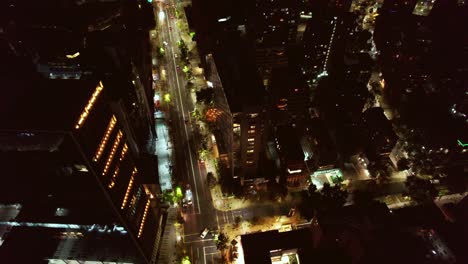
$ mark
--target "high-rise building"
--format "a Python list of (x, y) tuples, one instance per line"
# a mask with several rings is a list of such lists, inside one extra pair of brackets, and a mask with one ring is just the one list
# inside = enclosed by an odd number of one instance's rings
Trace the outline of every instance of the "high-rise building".
[[(0, 118), (1, 150), (4, 186), (9, 186), (0, 195), (0, 202), (5, 210), (0, 211), (2, 236), (0, 247), (1, 258), (12, 263), (29, 263), (71, 261), (119, 262), (130, 263), (154, 263), (158, 253), (160, 240), (165, 221), (164, 207), (159, 200), (157, 163), (147, 143), (155, 137), (153, 117), (148, 98), (152, 97), (148, 31), (153, 13), (144, 3), (86, 1), (76, 2), (57, 1), (56, 6), (16, 3), (8, 6), (9, 14), (2, 17), (1, 31), (2, 57), (11, 67), (2, 67), (0, 78), (3, 87), (14, 87), (3, 92)], [(35, 249), (24, 255), (24, 248)]]
[[(229, 37), (220, 42), (214, 54), (207, 59), (209, 69), (213, 67), (213, 63), (211, 58), (214, 58), (218, 76), (224, 92), (223, 96), (216, 96), (216, 98), (221, 98), (225, 96), (229, 111), (232, 116), (232, 148), (234, 168), (239, 168), (238, 173), (233, 173), (242, 180), (245, 180), (240, 182), (251, 182), (257, 177), (258, 163), (260, 155), (265, 146), (266, 126), (268, 121), (267, 116), (267, 106), (265, 89), (255, 68), (255, 64), (248, 48), (249, 44), (245, 37), (230, 31)], [(208, 76), (208, 80), (220, 87), (215, 77), (216, 76)], [(222, 109), (226, 107), (225, 102), (218, 106)], [(215, 71), (209, 70), (210, 74)], [(226, 131), (226, 135), (231, 133)]]
[(257, 0), (250, 3), (249, 15), (247, 19), (247, 34), (253, 43), (255, 51), (255, 61), (257, 68), (261, 74), (266, 86), (271, 75), (271, 70), (274, 68), (284, 67), (288, 65), (288, 55), (287, 48), (296, 41), (297, 28), (300, 21), (299, 1), (291, 1), (277, 0), (273, 1), (265, 0)]
[[(1, 202), (5, 204), (20, 204), (21, 208), (17, 216), (2, 223), (3, 225), (21, 229), (46, 228), (52, 223), (63, 232), (82, 232), (86, 238), (94, 225), (111, 226), (119, 225), (110, 229), (128, 232), (127, 239), (132, 238), (136, 247), (145, 258), (143, 262), (149, 261), (152, 255), (157, 253), (158, 230), (162, 228), (163, 216), (159, 202), (156, 198), (159, 193), (157, 171), (147, 170), (156, 166), (147, 165), (143, 146), (139, 145), (129, 123), (125, 104), (114, 100), (109, 95), (113, 90), (103, 82), (90, 80), (45, 80), (40, 77), (28, 76), (28, 82), (17, 79), (3, 79), (2, 83), (7, 86), (15, 85), (16, 89), (6, 93), (2, 109), (2, 164), (5, 173), (4, 182), (10, 188), (2, 193)], [(23, 259), (17, 248), (9, 248), (9, 239), (15, 240), (14, 235), (9, 235), (4, 243), (6, 258)], [(68, 255), (79, 260), (94, 260), (84, 252), (82, 256)], [(46, 252), (39, 252), (38, 258), (54, 258)], [(110, 261), (114, 256), (110, 255), (105, 258)], [(15, 105), (8, 103), (14, 98)]]
[(363, 114), (363, 119), (364, 125), (366, 129), (366, 141), (365, 145), (366, 154), (369, 159), (373, 161), (388, 159), (389, 156), (396, 143), (397, 137), (393, 130), (392, 126), (390, 122), (386, 117), (382, 109), (383, 108), (374, 107), (366, 110)]
[(303, 122), (308, 116), (310, 101), (307, 84), (303, 79), (303, 77), (299, 72), (288, 69), (273, 69), (270, 89), (272, 98), (271, 98), (273, 107), (272, 114), (275, 123), (281, 125), (295, 125), (299, 122)]

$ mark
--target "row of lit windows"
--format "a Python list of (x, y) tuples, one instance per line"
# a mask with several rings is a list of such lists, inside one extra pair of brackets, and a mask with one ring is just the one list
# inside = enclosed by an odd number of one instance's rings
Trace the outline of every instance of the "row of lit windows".
[(91, 97), (88, 102), (88, 103), (84, 109), (75, 127), (77, 129), (78, 129), (82, 126), (89, 115), (97, 99), (101, 92), (104, 88), (102, 82), (99, 82), (99, 83)]
[(118, 147), (120, 144), (123, 134), (121, 130), (119, 130), (119, 131), (112, 147), (111, 151), (109, 155), (102, 173), (103, 176), (107, 174), (109, 168), (112, 162)]
[(119, 161), (119, 163), (116, 167), (114, 171), (114, 173), (110, 182), (108, 186), (109, 188), (113, 188), (116, 182), (117, 177), (120, 169), (120, 162), (122, 162), (125, 158), (126, 154), (128, 151), (128, 147), (126, 143), (125, 143), (122, 149), (120, 156), (118, 163)]
[(126, 143), (125, 143), (122, 150), (119, 160), (119, 161), (123, 161), (123, 160), (125, 157), (128, 151), (128, 147)]
[(117, 176), (120, 170), (120, 166), (118, 164), (115, 169), (111, 180), (108, 186), (109, 189), (110, 187), (110, 189), (114, 187), (115, 185)]
[(134, 180), (136, 175), (138, 171), (137, 168), (134, 168), (132, 172), (132, 174), (129, 182), (127, 188), (124, 198), (122, 202), (121, 209), (124, 209), (128, 201), (128, 198), (130, 193), (133, 186)]
[(148, 198), (144, 211), (141, 223), (140, 224), (139, 230), (138, 233), (138, 238), (140, 238), (143, 231), (143, 230), (145, 223), (147, 215), (150, 205), (151, 200)]
[(93, 161), (97, 162), (102, 155), (106, 146), (110, 136), (116, 124), (117, 120), (115, 116), (112, 116), (111, 120), (110, 120), (105, 133), (101, 141), (93, 159)]

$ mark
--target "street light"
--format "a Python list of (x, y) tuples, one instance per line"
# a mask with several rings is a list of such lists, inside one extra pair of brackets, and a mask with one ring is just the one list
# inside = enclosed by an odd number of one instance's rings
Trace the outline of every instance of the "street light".
[(164, 11), (161, 10), (158, 14), (159, 21), (160, 19), (161, 21), (165, 19), (165, 15)]

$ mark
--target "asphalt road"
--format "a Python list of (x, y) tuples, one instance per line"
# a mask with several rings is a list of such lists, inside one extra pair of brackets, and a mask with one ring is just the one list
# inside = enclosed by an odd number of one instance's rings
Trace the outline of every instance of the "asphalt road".
[[(203, 163), (199, 162), (197, 148), (200, 139), (194, 137), (195, 124), (191, 122), (189, 114), (194, 108), (194, 103), (186, 86), (187, 79), (182, 71), (183, 66), (180, 60), (180, 51), (178, 45), (180, 34), (187, 34), (187, 32), (180, 32), (178, 26), (175, 12), (176, 2), (171, 0), (158, 3), (156, 12), (158, 21), (159, 45), (165, 48), (165, 58), (164, 69), (166, 70), (168, 90), (171, 96), (171, 105), (168, 110), (170, 114), (170, 121), (175, 159), (174, 174), (179, 181), (175, 185), (184, 186), (189, 184), (193, 194), (193, 204), (186, 209), (183, 240), (185, 244), (192, 263), (219, 263), (220, 254), (216, 248), (213, 234), (219, 232), (225, 224), (233, 223), (238, 215), (247, 220), (257, 217), (287, 214), (291, 206), (287, 204), (275, 204), (260, 205), (240, 210), (225, 211), (219, 211), (214, 208), (206, 177), (207, 172)], [(204, 238), (200, 237), (201, 231), (207, 227), (213, 231)]]
[(183, 67), (180, 61), (180, 51), (178, 45), (180, 35), (175, 12), (175, 2), (166, 0), (165, 3), (159, 3), (156, 11), (158, 19), (158, 31), (160, 35), (160, 44), (165, 50), (165, 66), (168, 90), (171, 96), (171, 105), (169, 109), (171, 118), (170, 123), (172, 128), (175, 159), (175, 164), (173, 171), (179, 181), (175, 185), (184, 186), (189, 184), (193, 194), (193, 204), (187, 209), (183, 240), (187, 245), (192, 263), (217, 263), (220, 256), (215, 246), (212, 234), (207, 235), (204, 240), (200, 238), (201, 231), (206, 227), (217, 230), (216, 211), (212, 204), (210, 191), (206, 183), (206, 168), (199, 162), (196, 147), (199, 139), (194, 138), (189, 112), (193, 110), (193, 103), (189, 91), (186, 87), (186, 75), (181, 71)]

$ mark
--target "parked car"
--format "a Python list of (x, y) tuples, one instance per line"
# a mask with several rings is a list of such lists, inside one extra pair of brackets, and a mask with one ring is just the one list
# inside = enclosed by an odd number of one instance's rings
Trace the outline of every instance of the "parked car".
[(205, 228), (201, 234), (200, 237), (203, 239), (206, 237), (209, 232), (209, 229), (207, 228)]

